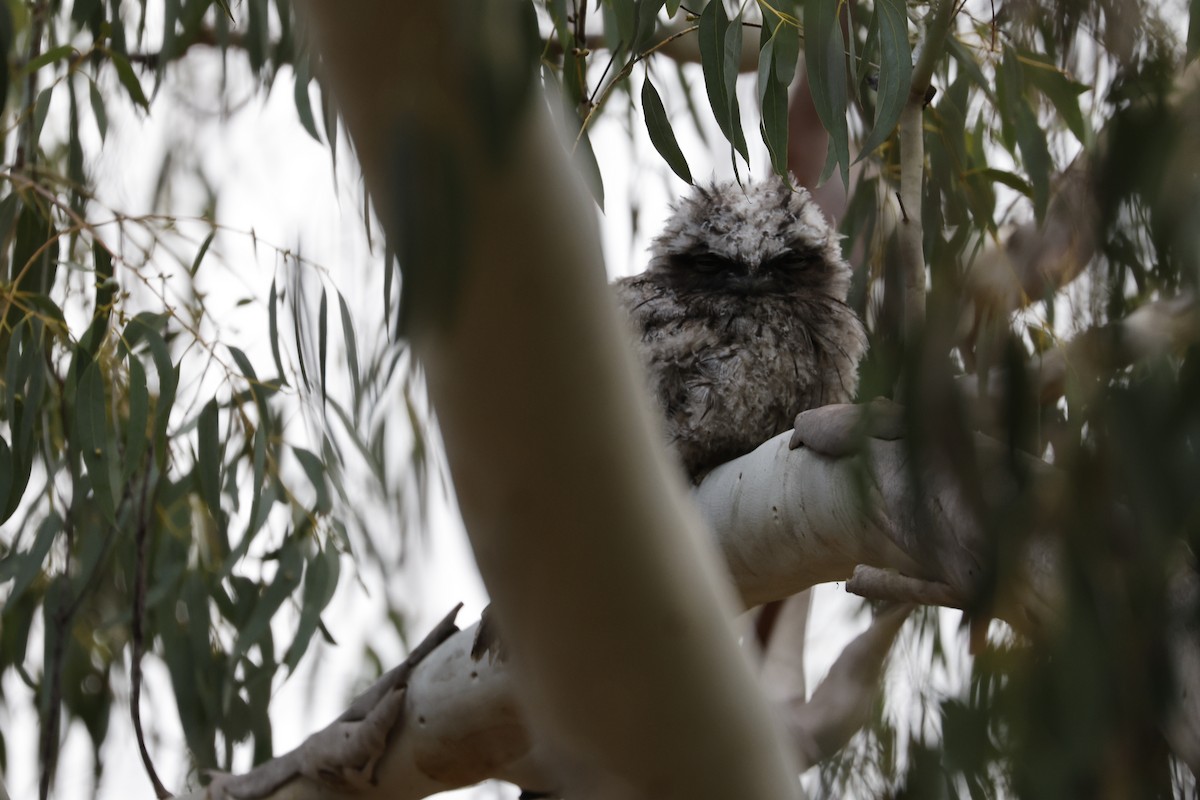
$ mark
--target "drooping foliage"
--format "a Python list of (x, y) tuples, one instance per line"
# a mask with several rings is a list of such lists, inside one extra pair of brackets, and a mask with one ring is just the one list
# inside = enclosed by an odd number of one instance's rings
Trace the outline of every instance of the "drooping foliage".
[[(1031, 534), (1054, 527), (1064, 550), (1063, 624), (1036, 644), (996, 635), (961, 684), (899, 721), (891, 708), (820, 776), (829, 793), (1054, 797), (1169, 794), (1176, 774), (1162, 737), (1175, 675), (1167, 649), (1171, 585), (1196, 545), (1199, 473), (1194, 309), (1171, 307), (1175, 345), (1147, 352), (1119, 323), (1193, 291), (1200, 259), (1196, 56), (1199, 8), (1130, 0), (982, 3), (956, 5), (946, 37), (925, 35), (935, 4), (894, 0), (813, 0), (689, 6), (676, 0), (535, 1), (544, 97), (600, 206), (607, 164), (590, 139), (600, 115), (642, 112), (649, 142), (673, 173), (690, 184), (719, 162), (739, 173), (794, 172), (799, 183), (840, 182), (846, 201), (831, 205), (858, 273), (853, 301), (871, 330), (862, 396), (887, 395), (907, 405), (913, 446), (956, 467), (996, 552), (970, 613), (984, 620)], [(20, 676), (37, 698), (46, 780), (53, 774), (61, 718), (84, 723), (98, 749), (142, 653), (164, 659), (195, 766), (228, 766), (234, 745), (252, 741), (255, 761), (272, 753), (267, 700), (316, 638), (362, 510), (345, 501), (351, 457), (389, 495), (387, 418), (370, 415), (372, 405), (406, 403), (418, 476), (426, 450), (419, 405), (397, 389), (407, 360), (401, 344), (361, 350), (346, 301), (324, 277), (314, 320), (299, 275), (320, 271), (283, 250), (258, 331), (270, 350), (218, 338), (197, 281), (230, 231), (212, 212), (192, 221), (106, 205), (91, 173), (116, 105), (152, 115), (177, 63), (204, 49), (247, 65), (264, 91), (291, 84), (299, 125), (338, 154), (336, 113), (309, 90), (320, 79), (291, 6), (283, 0), (8, 1), (0, 5), (5, 137), (0, 195), (0, 670)], [(895, 128), (910, 95), (914, 63), (933, 47), (932, 89), (924, 94), (921, 209), (897, 203), (903, 151)], [(919, 337), (905, 323), (895, 232), (920, 211), (930, 299)], [(977, 472), (970, 437), (977, 429), (1007, 444), (1013, 457), (1004, 481)], [(1067, 476), (1052, 499), (1039, 493), (1026, 458), (1046, 459)], [(942, 641), (932, 620), (913, 631), (937, 660), (963, 641)], [(682, 120), (702, 132), (716, 126), (710, 154), (687, 149)], [(296, 608), (296, 636), (276, 643), (270, 622), (284, 609)], [(333, 376), (331, 314), (338, 318), (348, 378)], [(298, 405), (318, 409), (314, 436), (288, 423)], [(807, 105), (825, 132), (802, 139), (795, 122)], [(384, 279), (386, 305), (398, 291), (389, 257)]]
[[(38, 709), (42, 796), (53, 781), (65, 726), (82, 723), (98, 756), (114, 716), (127, 717), (132, 694), (137, 717), (156, 729), (154, 710), (136, 711), (142, 657), (160, 659), (168, 674), (194, 769), (229, 767), (235, 745), (250, 744), (257, 761), (273, 754), (268, 701), (313, 643), (332, 636), (322, 621), (352, 546), (374, 551), (365, 523), (373, 514), (412, 498), (404, 480), (390, 473), (387, 445), (420, 414), (411, 402), (402, 424), (371, 412), (383, 393), (402, 409), (412, 377), (403, 347), (360, 337), (345, 299), (322, 269), (293, 251), (259, 241), (253, 221), (219, 217), (219, 197), (210, 195), (199, 213), (174, 208), (166, 198), (183, 169), (168, 156), (163, 163), (130, 165), (130, 172), (152, 176), (159, 167), (153, 208), (113, 208), (95, 168), (110, 138), (110, 120), (152, 116), (171, 87), (177, 63), (205, 51), (203, 74), (219, 107), (229, 69), (249, 74), (258, 94), (293, 89), (298, 123), (335, 153), (337, 118), (329, 107), (313, 102), (314, 70), (289, 2), (52, 0), (0, 3), (2, 167), (0, 168), (0, 672), (20, 677)], [(240, 274), (253, 291), (236, 305), (262, 309), (249, 340), (222, 327), (213, 288)], [(223, 257), (222, 244), (244, 242), (269, 252), (273, 270)], [(286, 617), (290, 635), (278, 641), (271, 621)], [(423, 439), (415, 440), (412, 460), (423, 470)], [(0, 772), (5, 772), (5, 735), (0, 731)], [(401, 513), (386, 534), (404, 527)]]

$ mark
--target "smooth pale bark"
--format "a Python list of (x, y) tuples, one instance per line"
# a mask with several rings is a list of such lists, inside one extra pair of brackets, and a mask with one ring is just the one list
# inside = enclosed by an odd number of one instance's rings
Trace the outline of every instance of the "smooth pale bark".
[[(734, 600), (677, 469), (670, 463), (607, 290), (592, 210), (536, 105), (500, 111), (515, 116), (510, 147), (495, 151), (496, 130), (483, 130), (471, 59), (506, 54), (508, 29), (477, 26), (472, 40), (463, 23), (470, 15), (511, 13), (512, 5), (314, 1), (306, 3), (319, 51), (381, 219), (388, 228), (405, 203), (419, 203), (424, 189), (433, 198), (446, 187), (415, 185), (396, 165), (424, 154), (397, 151), (413, 139), (436, 144), (458, 174), (468, 176), (455, 199), (469, 216), (457, 222), (463, 253), (460, 284), (452, 297), (409, 296), (418, 309), (412, 338), (427, 375), (463, 517), (505, 641), (513, 655), (516, 690), (535, 728), (569, 756), (556, 783), (577, 797), (784, 798), (799, 794), (794, 768), (732, 632)], [(408, 196), (397, 195), (397, 178), (407, 182)]]

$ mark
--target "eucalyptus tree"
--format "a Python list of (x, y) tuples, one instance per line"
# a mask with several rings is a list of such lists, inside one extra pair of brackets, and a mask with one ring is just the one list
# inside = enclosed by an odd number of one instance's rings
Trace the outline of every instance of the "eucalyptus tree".
[[(214, 778), (209, 793), (251, 798), (348, 792), (415, 797), (497, 776), (532, 789), (583, 795), (778, 796), (796, 788), (787, 771), (819, 765), (816, 791), (834, 795), (1156, 795), (1184, 792), (1200, 764), (1195, 566), (1197, 189), (1197, 10), (1140, 2), (1026, 4), (801, 2), (692, 8), (671, 0), (470, 4), (310, 3), (311, 47), (286, 6), (177, 3), (123, 17), (121, 5), (12, 5), (9, 88), (19, 90), (8, 182), (4, 348), (7, 500), (3, 658), (40, 693), (46, 781), (53, 774), (59, 706), (85, 722), (100, 742), (124, 652), (154, 651), (167, 661), (196, 767), (228, 767), (232, 743), (253, 740), (256, 771)], [(397, 323), (426, 369), (453, 479), (498, 622), (458, 632), (449, 619), (341, 717), (299, 749), (272, 760), (266, 701), (281, 664), (293, 668), (317, 629), (349, 535), (326, 478), (344, 493), (335, 435), (317, 453), (284, 442), (277, 403), (296, 396), (326, 404), (329, 296), (321, 295), (315, 347), (303, 344), (304, 315), (293, 312), (295, 371), (279, 356), (278, 290), (269, 293), (266, 326), (273, 350), (264, 381), (235, 343), (213, 344), (165, 298), (141, 308), (129, 285), (153, 285), (137, 255), (106, 241), (86, 175), (77, 87), (102, 131), (109, 96), (91, 87), (106, 73), (143, 109), (172, 62), (202, 45), (248, 60), (266, 86), (291, 65), (299, 124), (332, 142), (341, 113), (401, 277)], [(795, 431), (710, 474), (688, 500), (656, 443), (607, 302), (591, 203), (604, 204), (605, 161), (589, 142), (597, 118), (640, 110), (650, 144), (683, 182), (719, 158), (739, 174), (776, 172), (813, 187), (844, 233), (872, 343), (859, 396), (884, 400), (805, 414)], [(730, 612), (841, 579), (881, 609), (810, 698), (801, 684), (782, 688), (783, 733), (773, 728), (733, 646)], [(881, 690), (881, 665), (914, 605), (961, 608), (964, 634), (943, 638), (930, 611), (907, 628), (935, 663), (970, 650), (970, 674), (924, 708), (898, 713)], [(355, 412), (391, 382), (399, 348), (360, 366), (350, 325), (344, 327)], [(279, 659), (268, 622), (293, 594), (302, 608), (300, 632)], [(688, 117), (719, 130), (707, 153), (687, 152), (677, 133)], [(182, 378), (194, 354), (223, 367), (227, 390)], [(51, 91), (68, 93), (65, 134), (46, 131)], [(269, 582), (246, 578), (247, 554), (279, 562)], [(45, 655), (25, 653), (36, 613), (45, 619)], [(309, 486), (293, 491), (282, 453), (293, 453)], [(269, 550), (252, 543), (279, 504)], [(194, 275), (207, 250), (204, 238), (181, 269)], [(314, 74), (324, 84), (317, 116), (306, 87)], [(717, 576), (714, 553), (724, 558), (737, 598)], [(86, 636), (105, 612), (112, 638)], [(154, 219), (118, 216), (118, 224), (154, 229)]]

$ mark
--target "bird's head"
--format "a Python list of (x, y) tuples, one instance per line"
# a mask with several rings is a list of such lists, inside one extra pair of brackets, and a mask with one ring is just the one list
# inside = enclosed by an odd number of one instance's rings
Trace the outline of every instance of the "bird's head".
[(838, 238), (806, 190), (790, 187), (776, 176), (767, 180), (743, 186), (733, 181), (696, 188), (677, 203), (662, 232), (653, 242), (650, 269), (669, 277), (681, 292), (728, 291), (750, 295), (818, 293), (845, 300), (851, 273), (841, 254)]

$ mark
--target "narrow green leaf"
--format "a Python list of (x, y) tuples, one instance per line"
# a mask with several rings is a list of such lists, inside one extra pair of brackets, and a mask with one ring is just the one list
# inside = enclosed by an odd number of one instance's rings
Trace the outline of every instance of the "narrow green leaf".
[(742, 16), (740, 12), (735, 18), (731, 20), (725, 30), (723, 79), (725, 83), (725, 94), (727, 98), (729, 124), (733, 135), (732, 142), (735, 149), (747, 164), (749, 163), (748, 147), (741, 122), (739, 103), (737, 97), (737, 80), (740, 65), (743, 39)]
[(206, 403), (199, 416), (197, 424), (198, 442), (197, 467), (202, 498), (208, 506), (214, 520), (221, 520), (220, 493), (220, 475), (222, 456), (219, 427), (219, 406), (214, 398)]
[(327, 346), (328, 342), (327, 329), (328, 304), (326, 289), (322, 287), (318, 319), (318, 351), (320, 392), (323, 406), (326, 402), (327, 388)]
[(636, 24), (629, 50), (634, 53), (640, 53), (650, 46), (657, 31), (657, 17), (664, 4), (664, 0), (637, 0)]
[(52, 84), (40, 92), (35, 103), (33, 129), (32, 133), (34, 146), (41, 140), (41, 134), (51, 101), (53, 92), (57, 84)]
[(361, 379), (356, 338), (351, 315), (348, 306), (342, 293), (338, 291), (339, 310), (341, 318), (343, 336), (347, 350), (348, 369), (351, 377), (354, 405), (356, 409), (359, 407), (361, 391)]
[(293, 447), (292, 450), (316, 491), (317, 499), (315, 510), (319, 513), (329, 513), (332, 509), (332, 499), (326, 478), (325, 466), (317, 456), (310, 451), (299, 447)]
[(912, 56), (908, 36), (907, 19), (904, 0), (876, 0), (875, 12), (878, 22), (880, 45), (880, 70), (873, 126), (855, 162), (862, 159), (890, 137), (898, 121), (910, 91), (912, 64)]
[[(12, 451), (4, 437), (0, 434), (0, 523), (5, 522), (12, 513), (9, 509), (12, 490), (14, 469)], [(1, 575), (0, 584), (5, 580)], [(13, 503), (14, 508), (17, 503)]]
[(604, 189), (603, 180), (598, 161), (592, 146), (588, 132), (585, 131), (581, 137), (575, 152), (575, 161), (599, 208), (603, 211), (604, 205)]
[(104, 100), (94, 81), (89, 76), (89, 100), (100, 136), (102, 143), (105, 141), (108, 127), (108, 119)]
[(118, 286), (113, 272), (112, 255), (103, 244), (96, 240), (93, 244), (93, 253), (95, 292), (93, 319), (103, 321), (97, 332), (98, 338), (102, 338), (107, 329), (109, 320), (112, 313), (114, 300)]
[(16, 76), (18, 80), (46, 66), (61, 60), (69, 59), (76, 53), (76, 49), (71, 44), (64, 44), (50, 49), (30, 61), (19, 70)]
[(264, 384), (258, 377), (249, 359), (241, 349), (228, 344), (228, 349), (248, 383), (251, 395), (258, 409), (260, 424), (264, 424), (269, 419), (270, 413), (267, 404), (268, 395), (278, 387), (268, 384)]
[(5, 600), (5, 608), (16, 605), (28, 587), (43, 569), (43, 565), (56, 536), (63, 528), (63, 521), (56, 511), (52, 510), (39, 526), (32, 545), (29, 550), (20, 556), (20, 565), (15, 574), (15, 578), (10, 592)]
[(779, 21), (773, 33), (764, 25), (759, 59), (759, 89), (762, 112), (761, 134), (770, 154), (773, 170), (779, 175), (786, 178), (788, 171), (788, 88), (793, 78), (799, 54), (799, 37), (795, 28)]
[(302, 601), (302, 609), (295, 636), (284, 658), (284, 664), (289, 672), (293, 671), (306, 651), (310, 642), (320, 623), (320, 615), (332, 598), (337, 585), (340, 572), (340, 556), (334, 547), (329, 545), (318, 551), (309, 559), (305, 574)]
[(149, 395), (145, 370), (137, 356), (130, 355), (128, 361), (129, 374), (128, 397), (129, 414), (126, 426), (126, 445), (122, 463), (122, 483), (127, 483), (141, 466), (148, 444)]
[(805, 59), (815, 108), (830, 138), (830, 156), (835, 166), (840, 166), (844, 185), (849, 186), (849, 138), (846, 111), (848, 94), (842, 31), (836, 14), (840, 5), (838, 0), (805, 0), (804, 8), (805, 34)]
[(1045, 132), (1038, 122), (1035, 114), (1028, 104), (1022, 103), (1017, 110), (1016, 126), (1017, 140), (1021, 153), (1023, 164), (1033, 189), (1035, 215), (1039, 223), (1043, 220), (1048, 207), (1051, 179), (1052, 160), (1048, 149)]
[(287, 385), (286, 379), (282, 363), (279, 344), (278, 325), (278, 298), (276, 281), (273, 277), (268, 300), (268, 316), (270, 343), (274, 362), (282, 384)]
[(946, 41), (947, 51), (955, 60), (959, 68), (989, 97), (995, 97), (994, 87), (984, 74), (976, 60), (975, 54), (953, 36), (949, 36)]
[(314, 140), (321, 144), (320, 136), (317, 130), (316, 123), (310, 100), (309, 87), (311, 80), (307, 56), (300, 56), (295, 65), (294, 100), (298, 115), (303, 127)]
[(666, 0), (665, 6), (669, 17), (673, 18), (680, 8), (682, 0)]
[(110, 442), (104, 379), (99, 366), (96, 362), (92, 362), (84, 369), (76, 391), (73, 423), (76, 441), (86, 466), (94, 500), (101, 511), (109, 521), (115, 523), (115, 487), (109, 473), (109, 454)]
[(732, 105), (728, 93), (728, 83), (725, 76), (726, 62), (726, 34), (729, 24), (723, 2), (714, 1), (706, 5), (699, 18), (698, 33), (703, 77), (711, 108), (720, 129), (731, 145), (735, 138), (731, 116)]
[(214, 228), (206, 237), (203, 241), (189, 269), (189, 274), (194, 278), (215, 237), (216, 231)]
[(568, 9), (567, 0), (547, 0), (546, 9), (550, 17), (563, 52), (574, 47), (574, 38), (572, 26), (568, 19)]
[(621, 41), (631, 46), (634, 38), (637, 15), (635, 0), (608, 0), (608, 5), (610, 6), (617, 25), (617, 35)]
[(292, 316), (294, 340), (296, 348), (296, 353), (301, 373), (301, 378), (306, 389), (311, 388), (311, 384), (309, 379), (305, 362), (304, 353), (299, 323), (300, 317), (300, 311), (297, 298), (293, 296), (292, 305)]
[(178, 372), (171, 360), (168, 348), (159, 330), (164, 321), (163, 317), (143, 312), (130, 321), (122, 335), (122, 346), (130, 353), (139, 342), (144, 340), (151, 353), (158, 377), (158, 394), (155, 404), (153, 441), (155, 462), (160, 470), (165, 468), (168, 453), (167, 428), (178, 385)]
[(162, 42), (161, 53), (156, 68), (156, 88), (160, 84), (168, 62), (176, 56), (179, 50), (178, 45), (177, 25), (181, 14), (180, 0), (163, 0), (161, 6), (163, 13)]
[(1082, 143), (1087, 143), (1090, 138), (1089, 128), (1079, 106), (1079, 95), (1091, 89), (1087, 85), (1071, 80), (1058, 68), (1037, 54), (1029, 53), (1024, 55), (1022, 75), (1044, 95), (1049, 99), (1075, 137)]
[[(268, 422), (263, 419), (256, 430), (253, 442), (253, 454), (252, 461), (253, 475), (251, 507), (249, 517), (251, 524), (260, 519), (264, 493), (263, 488), (263, 480), (265, 469), (269, 431)], [(239, 549), (244, 545), (248, 547), (251, 538), (258, 528), (248, 529), (239, 545)]]
[(1028, 197), (1033, 198), (1033, 188), (1029, 182), (1014, 173), (994, 168), (985, 168), (982, 172), (983, 175), (995, 182), (1008, 186), (1013, 189)]
[(647, 128), (652, 144), (678, 177), (690, 185), (694, 183), (686, 159), (680, 148), (660, 97), (648, 75), (643, 83), (641, 99)]
[(117, 72), (120, 83), (124, 86), (132, 101), (148, 111), (149, 103), (140, 83), (127, 58), (113, 49), (109, 54)]
[[(237, 658), (245, 654), (262, 640), (268, 632), (271, 620), (280, 607), (300, 583), (303, 572), (303, 557), (300, 551), (300, 539), (292, 538), (285, 543), (278, 554), (278, 568), (274, 578), (258, 598), (249, 617), (240, 629), (232, 656)], [(273, 659), (274, 653), (263, 653), (263, 657)]]

